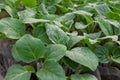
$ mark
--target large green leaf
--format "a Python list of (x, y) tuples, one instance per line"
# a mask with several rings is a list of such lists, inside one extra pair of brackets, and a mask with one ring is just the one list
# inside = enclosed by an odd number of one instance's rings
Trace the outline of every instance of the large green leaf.
[(61, 66), (57, 63), (53, 61), (48, 61), (44, 63), (43, 68), (38, 71), (37, 74), (38, 78), (41, 80), (66, 80), (65, 73)]
[(69, 38), (65, 32), (57, 26), (52, 24), (46, 24), (46, 31), (49, 38), (53, 43), (62, 44), (66, 44), (69, 40)]
[(89, 68), (92, 70), (95, 70), (97, 68), (98, 64), (98, 58), (96, 56), (89, 48), (85, 47), (79, 47), (81, 48), (78, 47), (76, 48), (75, 48), (70, 51), (66, 52), (66, 56), (68, 57), (72, 60), (76, 62)]
[(36, 61), (40, 58), (44, 56), (45, 48), (45, 47), (40, 39), (35, 38), (30, 35), (24, 35), (23, 37), (16, 42), (15, 47), (17, 49), (13, 49), (13, 56), (17, 58), (18, 56), (15, 55), (19, 55), (20, 58), (18, 58), (24, 62), (30, 63), (28, 62)]
[(28, 70), (22, 66), (20, 65), (14, 65), (12, 66), (8, 69), (7, 74), (4, 80), (30, 80), (31, 72), (32, 74), (33, 70)]
[(94, 76), (90, 74), (84, 74), (78, 75), (80, 74), (75, 74), (71, 76), (71, 80), (96, 80), (98, 79)]
[(65, 54), (66, 50), (66, 46), (59, 44), (52, 44), (47, 46), (47, 51), (45, 55), (45, 60), (54, 60), (55, 62), (60, 60)]
[(25, 26), (20, 20), (12, 18), (3, 18), (5, 19), (1, 19), (0, 22), (0, 32), (5, 34), (8, 38), (17, 39), (18, 39), (24, 35), (25, 30)]

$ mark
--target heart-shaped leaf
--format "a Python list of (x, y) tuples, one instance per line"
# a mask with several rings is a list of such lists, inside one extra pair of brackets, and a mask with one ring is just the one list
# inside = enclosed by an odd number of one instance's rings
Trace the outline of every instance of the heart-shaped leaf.
[(30, 35), (26, 34), (28, 35), (25, 35), (20, 39), (17, 41), (15, 45), (16, 49), (13, 49), (13, 53), (14, 57), (18, 58), (18, 56), (15, 55), (19, 55), (19, 58), (21, 60), (24, 62), (30, 63), (28, 62), (36, 61), (40, 58), (43, 57), (43, 56), (45, 52), (45, 47), (40, 39), (35, 38)]

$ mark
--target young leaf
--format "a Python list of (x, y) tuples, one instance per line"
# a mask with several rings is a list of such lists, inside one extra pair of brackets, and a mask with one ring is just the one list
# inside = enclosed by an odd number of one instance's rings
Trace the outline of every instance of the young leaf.
[[(45, 49), (46, 49), (41, 40), (33, 37), (32, 36), (27, 34), (28, 35), (25, 35), (20, 39), (17, 41), (15, 45), (16, 49), (14, 50), (13, 48), (13, 56), (17, 58), (19, 56), (15, 56), (18, 55), (19, 55), (20, 58), (18, 58), (24, 62), (29, 63), (33, 61), (36, 61), (40, 58), (44, 56)], [(17, 50), (17, 54), (16, 52)], [(15, 53), (16, 55), (14, 55)]]
[(76, 48), (75, 48), (70, 51), (66, 52), (66, 56), (72, 60), (76, 62), (89, 68), (94, 71), (97, 67), (98, 65), (98, 59), (94, 53), (88, 48), (84, 47), (79, 47), (81, 48), (78, 47)]
[(54, 60), (55, 62), (60, 60), (65, 54), (66, 50), (66, 46), (59, 44), (51, 44), (53, 45), (48, 45), (47, 47), (47, 51), (45, 55), (45, 60)]
[(94, 75), (88, 74), (84, 74), (78, 75), (80, 74), (73, 74), (75, 75), (71, 75), (71, 80), (97, 80), (97, 79)]
[(1, 19), (0, 22), (0, 32), (5, 34), (8, 38), (17, 39), (21, 38), (24, 34), (25, 30), (25, 26), (20, 20), (12, 18), (3, 18), (5, 19)]
[(37, 73), (37, 77), (41, 80), (66, 80), (65, 73), (61, 66), (57, 63), (53, 61), (48, 61), (44, 63), (43, 68), (38, 71)]
[(23, 66), (19, 65), (15, 65), (11, 66), (8, 70), (7, 74), (4, 80), (30, 80), (31, 73), (33, 72), (33, 71), (25, 69)]
[(46, 31), (49, 38), (53, 43), (62, 44), (66, 44), (69, 40), (69, 38), (66, 33), (57, 26), (52, 24), (46, 24)]

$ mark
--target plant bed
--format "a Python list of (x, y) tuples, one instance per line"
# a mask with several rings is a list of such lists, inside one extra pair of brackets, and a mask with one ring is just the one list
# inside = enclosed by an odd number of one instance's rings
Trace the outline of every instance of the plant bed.
[(0, 80), (4, 79), (5, 80), (120, 80), (120, 41), (120, 21), (120, 1), (118, 0), (61, 0), (0, 0), (0, 11), (1, 9), (0, 16)]

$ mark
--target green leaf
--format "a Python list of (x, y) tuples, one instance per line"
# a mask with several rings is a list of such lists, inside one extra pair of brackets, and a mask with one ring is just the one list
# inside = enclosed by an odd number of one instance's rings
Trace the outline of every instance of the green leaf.
[(27, 18), (31, 18), (35, 17), (36, 12), (34, 8), (28, 8), (24, 10), (18, 12), (18, 15), (21, 20), (23, 20)]
[(73, 20), (70, 20), (66, 22), (65, 23), (64, 27), (66, 31), (70, 31), (71, 28), (74, 22)]
[(29, 18), (27, 18), (22, 21), (25, 23), (33, 23), (46, 22), (51, 22), (49, 20), (41, 19)]
[(115, 20), (110, 20), (106, 19), (107, 22), (111, 24), (117, 28), (119, 28), (120, 26), (120, 25), (119, 21)]
[[(19, 56), (15, 56), (18, 55), (19, 55), (20, 58), (18, 58), (24, 62), (29, 63), (35, 61), (36, 61), (40, 58), (44, 56), (45, 50), (46, 49), (41, 40), (33, 37), (30, 35), (26, 35), (28, 34), (25, 35), (20, 39), (17, 41), (15, 45), (16, 49), (14, 50), (13, 48), (13, 56), (17, 58)], [(16, 55), (14, 55), (15, 53)]]
[(28, 71), (32, 71), (31, 72), (35, 73), (35, 69), (31, 66), (30, 65), (27, 65), (23, 67)]
[(22, 0), (22, 3), (26, 6), (31, 7), (35, 7), (37, 4), (37, 0)]
[(52, 24), (46, 24), (46, 31), (49, 38), (53, 43), (60, 44), (66, 44), (69, 40), (69, 38), (65, 32), (57, 26)]
[(99, 62), (104, 63), (108, 63), (109, 61), (109, 51), (107, 47), (102, 46), (98, 46), (98, 47), (94, 49), (94, 52), (99, 59)]
[(61, 66), (57, 63), (53, 61), (48, 61), (44, 63), (43, 68), (42, 68), (38, 71), (37, 72), (37, 77), (41, 80), (66, 80), (65, 73)]
[(70, 69), (75, 70), (79, 67), (79, 64), (73, 61), (67, 57), (65, 57), (61, 60), (63, 60), (64, 64), (68, 66)]
[(87, 38), (94, 39), (92, 40), (97, 39), (101, 36), (101, 30), (100, 32), (94, 33), (90, 33), (88, 34), (84, 33), (84, 36)]
[(92, 16), (93, 14), (90, 13), (86, 11), (80, 10), (74, 12), (73, 13), (84, 17), (89, 24), (93, 19), (92, 18)]
[(41, 14), (48, 15), (49, 14), (46, 8), (46, 5), (43, 3), (41, 3), (39, 11)]
[(120, 63), (120, 47), (118, 47), (114, 49), (112, 53), (111, 59), (115, 62)]
[(96, 19), (102, 31), (106, 36), (111, 35), (113, 34), (113, 30), (110, 24), (111, 23), (108, 23), (105, 19), (101, 17), (97, 17)]
[(76, 48), (75, 48), (70, 51), (66, 52), (66, 56), (72, 60), (76, 62), (89, 68), (94, 71), (97, 67), (98, 65), (98, 59), (94, 53), (88, 48), (84, 47), (79, 47), (81, 48), (78, 47)]
[(60, 60), (65, 54), (66, 50), (66, 46), (59, 44), (52, 44), (47, 46), (47, 51), (45, 55), (45, 60), (54, 60), (56, 62)]
[(17, 10), (16, 9), (12, 9), (12, 8), (6, 5), (4, 8), (8, 14), (12, 17), (17, 17)]
[(30, 80), (30, 78), (32, 71), (29, 71), (25, 69), (25, 68), (20, 65), (14, 65), (12, 66), (8, 69), (7, 74), (4, 80)]
[(85, 23), (80, 22), (76, 22), (75, 24), (75, 28), (78, 29), (83, 29), (87, 28), (88, 25), (83, 24)]
[(21, 61), (21, 57), (19, 55), (18, 50), (17, 52), (16, 47), (15, 44), (12, 48), (12, 54), (13, 58), (17, 61)]
[(83, 10), (79, 10), (72, 13), (77, 14), (85, 16), (92, 16), (92, 14)]
[(34, 29), (33, 32), (34, 37), (39, 38), (43, 43), (48, 44), (52, 43), (49, 39), (45, 29), (45, 27), (38, 27)]
[(107, 49), (108, 47), (109, 52), (111, 52), (117, 47), (117, 43), (110, 41), (108, 43), (107, 41), (104, 45)]
[(97, 80), (97, 79), (94, 75), (88, 74), (84, 74), (78, 75), (80, 74), (73, 74), (75, 75), (71, 75), (71, 80)]
[(59, 18), (59, 16), (55, 14), (51, 14), (47, 15), (43, 15), (42, 18), (47, 20), (54, 21)]
[(20, 20), (12, 18), (3, 18), (5, 19), (1, 19), (0, 22), (0, 32), (5, 34), (8, 38), (17, 39), (21, 38), (24, 34), (25, 30), (25, 26)]
[(117, 42), (118, 40), (118, 36), (116, 35), (112, 35), (114, 36), (108, 36), (99, 38), (99, 40), (109, 39), (113, 39), (111, 40)]
[(67, 13), (65, 14), (59, 18), (58, 17), (58, 21), (62, 21), (73, 20), (75, 17), (74, 13)]
[(50, 0), (44, 0), (45, 3), (51, 5), (49, 6), (55, 5), (61, 2), (63, 0), (54, 0), (48, 1)]
[[(112, 12), (108, 12), (106, 15), (107, 18), (120, 21), (120, 14)], [(113, 18), (113, 16), (114, 16), (114, 17)]]
[(17, 7), (21, 0), (4, 0), (7, 4), (9, 6), (13, 8), (13, 7)]
[(81, 36), (70, 36), (70, 40), (68, 41), (66, 45), (68, 49), (70, 49), (74, 46), (79, 42), (81, 42), (79, 41), (83, 39), (83, 37)]
[(107, 13), (111, 11), (109, 7), (108, 8), (107, 4), (99, 4), (101, 5), (97, 5), (96, 4), (95, 9), (98, 13), (99, 15), (106, 16), (106, 12)]

